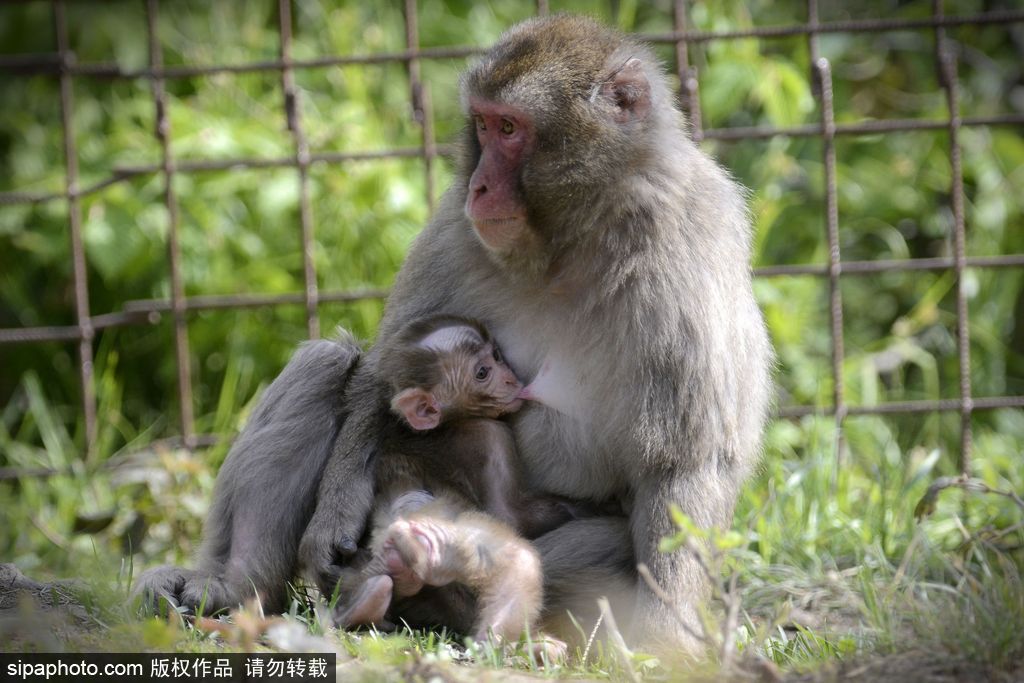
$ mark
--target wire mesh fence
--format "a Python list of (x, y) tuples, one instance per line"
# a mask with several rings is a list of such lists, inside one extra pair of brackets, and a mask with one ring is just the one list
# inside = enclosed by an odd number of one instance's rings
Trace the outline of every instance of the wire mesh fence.
[[(452, 154), (452, 148), (435, 140), (434, 109), (420, 69), (429, 60), (466, 59), (483, 51), (482, 46), (420, 48), (417, 1), (404, 0), (404, 51), (362, 55), (328, 55), (298, 59), (293, 54), (293, 0), (277, 0), (278, 58), (243, 63), (166, 65), (158, 32), (159, 0), (145, 0), (147, 65), (133, 69), (110, 63), (80, 63), (69, 45), (66, 4), (51, 0), (55, 52), (0, 56), (0, 72), (5, 78), (52, 77), (58, 81), (65, 164), (65, 185), (59, 192), (0, 191), (0, 205), (65, 203), (73, 273), (74, 325), (0, 328), (0, 344), (39, 344), (58, 341), (75, 343), (86, 448), (91, 450), (98, 436), (94, 366), (96, 333), (107, 328), (150, 324), (154, 317), (168, 313), (172, 322), (180, 437), (188, 448), (211, 442), (217, 435), (197, 433), (193, 408), (195, 399), (190, 364), (189, 319), (196, 311), (301, 305), (309, 338), (321, 336), (320, 304), (385, 298), (386, 290), (321, 290), (314, 256), (314, 204), (310, 196), (310, 168), (315, 165), (341, 166), (366, 160), (411, 159), (422, 161), (426, 204), (432, 209), (436, 192), (433, 169), (438, 158)], [(675, 0), (672, 7), (672, 32), (641, 35), (644, 40), (673, 49), (680, 102), (690, 121), (690, 133), (695, 141), (736, 141), (810, 137), (821, 140), (824, 196), (822, 223), (828, 248), (827, 264), (768, 265), (755, 269), (756, 278), (816, 277), (827, 283), (832, 392), (829, 405), (783, 405), (777, 411), (781, 418), (832, 414), (839, 429), (848, 416), (952, 412), (960, 415), (960, 468), (970, 471), (971, 417), (975, 411), (1024, 406), (1020, 395), (976, 396), (972, 393), (968, 300), (964, 282), (967, 269), (1024, 268), (1024, 253), (968, 256), (960, 134), (964, 128), (1024, 127), (1024, 113), (962, 117), (957, 60), (946, 31), (959, 26), (1024, 25), (1024, 11), (997, 11), (965, 15), (946, 15), (942, 0), (934, 0), (929, 18), (820, 21), (817, 0), (807, 0), (804, 23), (714, 32), (691, 30), (687, 0)], [(294, 168), (298, 184), (298, 224), (294, 226), (302, 245), (302, 291), (289, 293), (259, 293), (187, 296), (183, 282), (179, 208), (175, 177), (211, 171)], [(957, 398), (852, 405), (843, 398), (844, 308), (841, 283), (844, 279), (916, 271), (949, 272), (955, 277), (956, 336), (959, 384)], [(914, 131), (946, 132), (951, 178), (949, 197), (952, 219), (951, 256), (892, 260), (843, 260), (840, 248), (836, 169), (836, 140), (846, 137), (898, 135)], [(120, 310), (96, 312), (90, 309), (88, 269), (82, 234), (82, 199), (114, 185), (138, 177), (158, 178), (163, 186), (163, 203), (168, 221), (167, 262), (170, 282), (169, 297), (127, 301)], [(693, 51), (714, 42), (748, 39), (805, 39), (812, 69), (809, 75), (820, 115), (819, 122), (794, 126), (706, 127), (702, 119), (701, 75), (692, 62)], [(166, 87), (169, 81), (226, 73), (276, 74), (280, 77), (284, 115), (292, 153), (281, 157), (175, 159)], [(819, 36), (831, 34), (868, 34), (910, 30), (932, 35), (937, 79), (945, 95), (945, 116), (934, 119), (916, 118), (836, 122), (831, 65), (819, 48)], [(420, 145), (375, 151), (318, 151), (311, 149), (305, 130), (301, 89), (296, 86), (297, 72), (334, 66), (359, 67), (373, 64), (399, 64), (408, 72), (408, 99), (420, 132)], [(71, 119), (76, 106), (73, 84), (79, 79), (122, 80), (144, 79), (149, 84), (155, 116), (153, 131), (161, 155), (157, 163), (115, 167), (109, 176), (85, 186), (80, 181), (76, 134)], [(538, 1), (536, 13), (549, 13), (548, 2)]]

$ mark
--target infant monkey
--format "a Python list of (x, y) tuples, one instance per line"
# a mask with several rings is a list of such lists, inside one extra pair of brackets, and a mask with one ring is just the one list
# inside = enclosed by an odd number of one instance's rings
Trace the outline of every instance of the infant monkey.
[[(524, 537), (533, 538), (577, 516), (574, 504), (554, 497), (525, 494), (519, 490), (514, 442), (509, 427), (495, 418), (520, 409), (522, 385), (483, 326), (472, 319), (441, 315), (413, 321), (380, 352), (379, 373), (391, 387), (393, 419), (384, 433), (376, 473), (376, 501), (370, 545), (371, 559), (360, 569), (350, 569), (341, 581), (346, 597), (338, 619), (345, 626), (381, 624), (393, 597), (414, 596), (424, 585), (443, 586), (457, 581), (476, 592), (478, 608), (472, 636), (481, 640), (492, 634), (503, 642), (515, 642), (524, 629), (532, 632), (542, 607), (542, 576), (539, 555)], [(558, 643), (547, 652), (560, 655), (565, 644)]]

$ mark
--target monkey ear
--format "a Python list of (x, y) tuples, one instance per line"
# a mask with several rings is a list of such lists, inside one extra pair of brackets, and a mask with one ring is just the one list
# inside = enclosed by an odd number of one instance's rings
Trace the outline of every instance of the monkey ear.
[(410, 427), (416, 430), (423, 431), (434, 429), (441, 421), (441, 408), (433, 393), (420, 388), (410, 388), (402, 391), (395, 396), (392, 402), (393, 409), (403, 417)]
[(640, 58), (630, 58), (623, 66), (613, 73), (601, 86), (601, 96), (610, 101), (616, 108), (614, 118), (617, 123), (622, 124), (645, 119), (651, 109), (651, 89)]

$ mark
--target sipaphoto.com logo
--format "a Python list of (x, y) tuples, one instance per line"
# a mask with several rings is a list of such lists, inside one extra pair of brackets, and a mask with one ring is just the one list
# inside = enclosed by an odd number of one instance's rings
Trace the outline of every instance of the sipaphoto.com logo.
[(120, 653), (46, 654), (24, 653), (20, 654), (0, 654), (0, 680), (11, 681), (58, 683), (79, 683), (97, 681), (106, 683), (199, 683), (207, 680), (222, 683), (259, 681), (264, 678), (275, 683), (325, 681), (335, 678), (336, 653)]

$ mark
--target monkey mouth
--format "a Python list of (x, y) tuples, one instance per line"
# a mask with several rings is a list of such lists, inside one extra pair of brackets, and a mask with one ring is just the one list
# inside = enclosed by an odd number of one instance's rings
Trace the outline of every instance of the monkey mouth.
[(525, 222), (525, 218), (521, 216), (506, 216), (508, 217), (484, 218), (477, 218), (472, 221), (475, 230), (479, 233), (483, 233), (492, 234), (518, 230), (521, 225)]
[(495, 217), (479, 216), (471, 217), (473, 230), (486, 248), (493, 252), (502, 253), (511, 252), (527, 230), (526, 216), (517, 215)]
[(523, 401), (518, 394), (502, 407), (502, 413), (505, 414), (512, 413), (517, 411), (523, 406)]
[(509, 224), (521, 221), (523, 218), (519, 216), (507, 216), (509, 217), (493, 218), (479, 218), (472, 221), (477, 225), (487, 225), (489, 226)]

